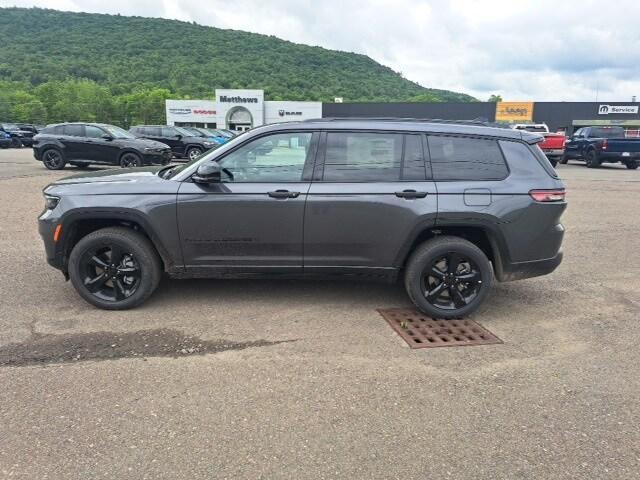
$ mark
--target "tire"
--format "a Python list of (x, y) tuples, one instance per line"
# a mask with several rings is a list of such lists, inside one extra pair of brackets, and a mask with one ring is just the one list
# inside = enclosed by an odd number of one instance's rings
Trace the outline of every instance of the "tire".
[(552, 167), (556, 168), (557, 164), (558, 164), (558, 160), (555, 158), (549, 158), (549, 161), (552, 166)]
[(629, 169), (634, 170), (638, 168), (639, 164), (640, 163), (636, 160), (631, 160), (626, 162), (626, 167)]
[(15, 137), (12, 137), (11, 140), (11, 148), (22, 148), (23, 146), (23, 145), (19, 138)]
[(585, 157), (586, 165), (589, 168), (598, 168), (601, 164), (596, 151), (594, 150), (590, 150), (586, 153)]
[[(162, 273), (161, 261), (154, 247), (148, 239), (138, 232), (126, 227), (110, 227), (95, 231), (82, 238), (74, 247), (70, 255), (68, 268), (71, 281), (75, 289), (85, 301), (99, 308), (109, 310), (123, 310), (133, 308), (141, 304), (152, 294), (159, 284)], [(114, 254), (118, 257), (111, 263)]]
[(203, 150), (201, 148), (197, 147), (190, 147), (186, 152), (186, 156), (189, 161), (193, 160), (194, 159), (198, 156), (202, 154)]
[(91, 165), (88, 163), (77, 163), (71, 162), (70, 164), (76, 167), (76, 168), (85, 169), (89, 167)]
[[(437, 319), (461, 318), (474, 312), (483, 302), (491, 290), (494, 279), (492, 267), (487, 257), (476, 245), (462, 238), (453, 236), (442, 236), (430, 240), (417, 247), (409, 259), (405, 273), (405, 288), (411, 301), (423, 313)], [(457, 261), (457, 267), (448, 267)], [(431, 299), (427, 294), (430, 290)], [(466, 283), (463, 279), (471, 280)], [(458, 295), (454, 293), (457, 289)]]
[(141, 158), (138, 154), (131, 152), (126, 152), (121, 155), (120, 160), (120, 166), (123, 168), (131, 168), (144, 166)]
[(42, 161), (45, 167), (50, 170), (62, 170), (65, 166), (66, 162), (62, 153), (58, 150), (54, 148), (46, 149), (42, 154)]
[(560, 158), (559, 163), (562, 164), (567, 164), (569, 160), (569, 158), (565, 155), (564, 155)]

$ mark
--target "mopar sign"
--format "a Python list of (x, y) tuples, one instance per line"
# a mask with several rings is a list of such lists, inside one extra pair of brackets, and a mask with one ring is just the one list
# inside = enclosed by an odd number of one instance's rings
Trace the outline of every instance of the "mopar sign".
[(624, 105), (626, 106), (612, 105), (600, 105), (598, 111), (599, 115), (618, 114), (637, 114), (639, 109), (638, 106)]

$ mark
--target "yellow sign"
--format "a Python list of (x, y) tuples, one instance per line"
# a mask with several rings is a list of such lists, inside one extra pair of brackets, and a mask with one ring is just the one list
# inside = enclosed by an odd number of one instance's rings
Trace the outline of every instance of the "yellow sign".
[(496, 106), (496, 113), (495, 118), (496, 122), (510, 122), (533, 121), (533, 110), (534, 102), (498, 102)]

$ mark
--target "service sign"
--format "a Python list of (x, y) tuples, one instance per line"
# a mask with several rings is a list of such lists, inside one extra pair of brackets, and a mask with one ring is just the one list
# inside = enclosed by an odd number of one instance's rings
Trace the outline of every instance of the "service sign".
[(496, 122), (512, 122), (533, 121), (533, 110), (534, 102), (498, 102), (496, 106), (496, 114), (495, 118)]
[(599, 106), (598, 112), (600, 115), (617, 114), (638, 114), (639, 108), (638, 106), (628, 105), (608, 105), (604, 104)]

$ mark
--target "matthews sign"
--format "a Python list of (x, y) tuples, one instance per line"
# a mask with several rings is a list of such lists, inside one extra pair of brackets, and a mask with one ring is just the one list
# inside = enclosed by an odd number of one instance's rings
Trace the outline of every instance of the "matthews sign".
[(637, 105), (611, 105), (601, 104), (598, 110), (598, 114), (602, 115), (617, 114), (638, 114), (639, 108)]

